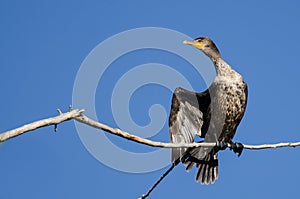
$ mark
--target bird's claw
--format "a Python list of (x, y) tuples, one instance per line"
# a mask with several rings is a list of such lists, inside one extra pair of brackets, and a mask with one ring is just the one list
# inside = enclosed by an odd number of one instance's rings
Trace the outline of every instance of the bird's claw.
[(234, 150), (232, 151), (238, 155), (238, 157), (241, 155), (244, 148), (243, 144), (241, 143), (237, 143), (239, 142), (233, 143), (229, 142), (229, 143), (221, 141), (218, 141), (216, 144), (217, 149), (220, 150), (225, 150), (228, 146), (230, 150)]
[(241, 143), (236, 143), (238, 142), (234, 143), (231, 143), (229, 148), (231, 149), (229, 150), (234, 150), (232, 151), (238, 155), (239, 158), (240, 156), (241, 155), (244, 148), (243, 144)]

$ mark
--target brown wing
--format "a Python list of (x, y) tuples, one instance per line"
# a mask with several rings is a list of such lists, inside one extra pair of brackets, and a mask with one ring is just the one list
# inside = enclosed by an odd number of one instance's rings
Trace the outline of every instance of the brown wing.
[[(198, 135), (201, 137), (204, 137), (209, 125), (209, 117), (208, 110), (210, 103), (210, 96), (208, 90), (202, 93), (197, 93), (193, 92), (180, 88), (176, 88), (173, 95), (172, 99), (172, 103), (169, 120), (169, 127), (170, 137), (171, 143), (189, 143), (194, 142), (195, 136)], [(176, 162), (183, 161), (185, 158), (187, 148), (173, 148), (172, 151), (172, 162)]]

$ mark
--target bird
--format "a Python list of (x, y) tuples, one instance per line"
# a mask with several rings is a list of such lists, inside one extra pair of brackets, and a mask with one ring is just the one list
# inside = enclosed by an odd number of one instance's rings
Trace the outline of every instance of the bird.
[(210, 58), (214, 65), (216, 72), (216, 76), (208, 89), (202, 92), (193, 92), (180, 87), (176, 88), (173, 94), (171, 108), (169, 118), (169, 125), (170, 141), (177, 144), (184, 143), (194, 143), (197, 137), (203, 138), (202, 142), (216, 143), (216, 147), (182, 148), (173, 148), (171, 152), (171, 158), (174, 165), (182, 163), (186, 166), (186, 170), (190, 171), (195, 165), (197, 169), (196, 178), (196, 182), (203, 184), (214, 184), (218, 177), (218, 151), (223, 150), (228, 146), (236, 153), (240, 156), (243, 149), (243, 145), (232, 140), (241, 121), (244, 115), (247, 105), (248, 87), (242, 76), (223, 60), (217, 47), (213, 41), (207, 37), (199, 37), (191, 41), (184, 41), (184, 44), (190, 45), (198, 49)]

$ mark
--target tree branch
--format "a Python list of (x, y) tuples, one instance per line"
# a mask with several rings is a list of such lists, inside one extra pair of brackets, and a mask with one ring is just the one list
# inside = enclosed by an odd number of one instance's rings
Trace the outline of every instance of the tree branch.
[(62, 113), (58, 108), (58, 113), (59, 111), (60, 115), (55, 117), (44, 119), (31, 123), (24, 125), (20, 127), (0, 134), (0, 142), (3, 142), (9, 139), (20, 135), (27, 132), (46, 126), (53, 125), (57, 126), (57, 124), (61, 123), (68, 120), (73, 119), (81, 115), (82, 112), (84, 112), (84, 110), (79, 110), (77, 109), (66, 113)]
[[(77, 120), (77, 121), (99, 129), (101, 129), (107, 132), (129, 140), (139, 143), (154, 147), (171, 148), (194, 148), (204, 146), (208, 147), (209, 146), (216, 146), (216, 143), (183, 143), (179, 144), (159, 142), (146, 139), (137, 136), (121, 130), (117, 128), (113, 128), (107, 125), (98, 122), (82, 114), (84, 111), (83, 109), (79, 110), (79, 109), (72, 110), (71, 108), (69, 112), (63, 113), (58, 109), (60, 115), (58, 116), (45, 119), (30, 123), (20, 127), (0, 134), (0, 142), (2, 142), (22, 134), (45, 126), (54, 125), (73, 119)], [(291, 143), (293, 142), (288, 142), (286, 143), (271, 144), (255, 145), (251, 145), (243, 144), (244, 148), (247, 149), (255, 150), (271, 148), (290, 147), (295, 147), (300, 146), (300, 142)], [(230, 147), (230, 144), (227, 145)]]
[(254, 150), (266, 149), (270, 148), (274, 148), (289, 147), (295, 147), (300, 146), (300, 142), (294, 142), (296, 143), (291, 142), (287, 142), (285, 143), (270, 144), (254, 145), (249, 145), (243, 144), (244, 148)]
[[(49, 118), (40, 120), (35, 122), (24, 125), (20, 127), (0, 134), (0, 143), (14, 137), (18, 136), (22, 134), (45, 126), (54, 125), (54, 131), (58, 130), (57, 129), (57, 125), (68, 120), (74, 119), (77, 121), (96, 128), (101, 129), (107, 132), (129, 140), (146, 145), (154, 147), (171, 148), (193, 148), (203, 146), (209, 147), (208, 146), (212, 147), (217, 145), (217, 143), (182, 143), (178, 144), (170, 143), (166, 143), (148, 140), (128, 133), (117, 128), (113, 128), (107, 125), (98, 122), (82, 114), (85, 110), (78, 110), (80, 109), (73, 110), (70, 106), (69, 111), (70, 112), (62, 113), (58, 108), (59, 116)], [(300, 142), (286, 142), (288, 143), (268, 144), (256, 145), (252, 145), (242, 144), (245, 149), (257, 150), (262, 149), (272, 148), (289, 147), (295, 147), (300, 146)], [(166, 171), (154, 185), (150, 188), (148, 192), (140, 198), (145, 199), (171, 170), (175, 167), (174, 162), (171, 167)], [(227, 147), (231, 148), (231, 145), (227, 143)]]
[(132, 141), (150, 146), (154, 147), (169, 148), (179, 148), (184, 147), (188, 148), (190, 147), (209, 146), (214, 146), (217, 144), (215, 143), (193, 143), (187, 144), (181, 143), (183, 144), (166, 143), (148, 140), (129, 133), (121, 130), (117, 128), (113, 128), (109, 126), (102, 123), (100, 123), (82, 114), (81, 115), (81, 116), (75, 118), (77, 121), (99, 129), (103, 130), (107, 132)]
[[(183, 143), (179, 144), (169, 143), (165, 143), (161, 142), (153, 141), (136, 136), (128, 133), (117, 128), (113, 128), (107, 125), (98, 122), (93, 120), (82, 114), (81, 115), (81, 116), (75, 118), (76, 121), (86, 124), (95, 128), (101, 129), (105, 131), (123, 138), (136, 142), (150, 146), (154, 147), (171, 148), (194, 148), (204, 146), (209, 147), (216, 146), (216, 143)], [(271, 144), (255, 145), (249, 145), (243, 144), (244, 149), (250, 149), (255, 150), (271, 148), (290, 147), (295, 147), (300, 146), (300, 142), (293, 143), (290, 142), (286, 143)], [(230, 144), (228, 144), (228, 147), (230, 147)]]
[(154, 184), (148, 191), (139, 198), (137, 199), (143, 199), (147, 198), (150, 194), (159, 184), (174, 168), (176, 165), (175, 163), (172, 163), (171, 167), (164, 173), (163, 174)]

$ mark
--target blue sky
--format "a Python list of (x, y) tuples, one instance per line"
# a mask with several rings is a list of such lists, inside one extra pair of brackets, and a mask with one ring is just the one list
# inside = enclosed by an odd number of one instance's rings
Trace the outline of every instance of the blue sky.
[[(76, 75), (82, 63), (88, 55), (99, 43), (116, 34), (134, 28), (149, 27), (161, 27), (176, 30), (193, 38), (203, 35), (211, 37), (219, 48), (224, 59), (243, 75), (249, 86), (249, 100), (246, 114), (238, 130), (235, 140), (248, 144), (274, 143), (300, 140), (300, 130), (298, 116), (300, 109), (298, 53), (300, 41), (299, 12), (299, 3), (295, 1), (249, 1), (245, 2), (237, 1), (210, 2), (206, 1), (187, 1), (183, 3), (176, 3), (172, 1), (111, 1), (107, 3), (96, 1), (0, 1), (0, 56), (1, 119), (0, 132), (5, 131), (35, 120), (56, 115), (56, 109), (60, 108), (65, 111), (72, 102), (72, 94)], [(139, 198), (166, 169), (137, 174), (121, 172), (106, 166), (97, 160), (86, 150), (79, 137), (73, 121), (69, 121), (58, 126), (58, 133), (53, 133), (53, 127), (42, 128), (0, 144), (1, 186), (0, 199), (34, 198)], [(298, 197), (299, 161), (299, 148), (282, 148), (284, 149), (253, 151), (245, 150), (240, 158), (227, 150), (220, 153), (219, 180), (212, 186), (203, 186), (194, 182), (195, 170), (189, 173), (185, 172), (183, 166), (178, 166), (152, 194), (149, 198), (172, 198), (194, 197), (217, 198), (222, 197), (267, 198)], [(110, 90), (122, 74), (140, 64), (159, 62), (178, 70), (189, 79), (194, 89), (200, 91), (206, 88), (205, 82), (188, 67), (182, 69), (187, 63), (176, 56), (156, 50), (143, 50), (124, 55), (114, 62), (103, 77), (97, 88), (95, 107), (99, 120), (112, 126), (116, 126), (108, 103), (111, 96)], [(138, 125), (145, 125), (149, 123), (148, 110), (152, 103), (160, 103), (165, 107), (168, 114), (172, 92), (160, 86), (150, 85), (136, 91), (130, 102), (130, 113)], [(147, 152), (157, 150), (110, 136), (106, 136), (114, 143), (124, 149), (135, 152)], [(161, 141), (168, 141), (169, 137), (166, 123), (161, 131), (150, 139)], [(126, 164), (122, 158), (120, 164)], [(109, 150), (102, 152), (109, 154)]]

